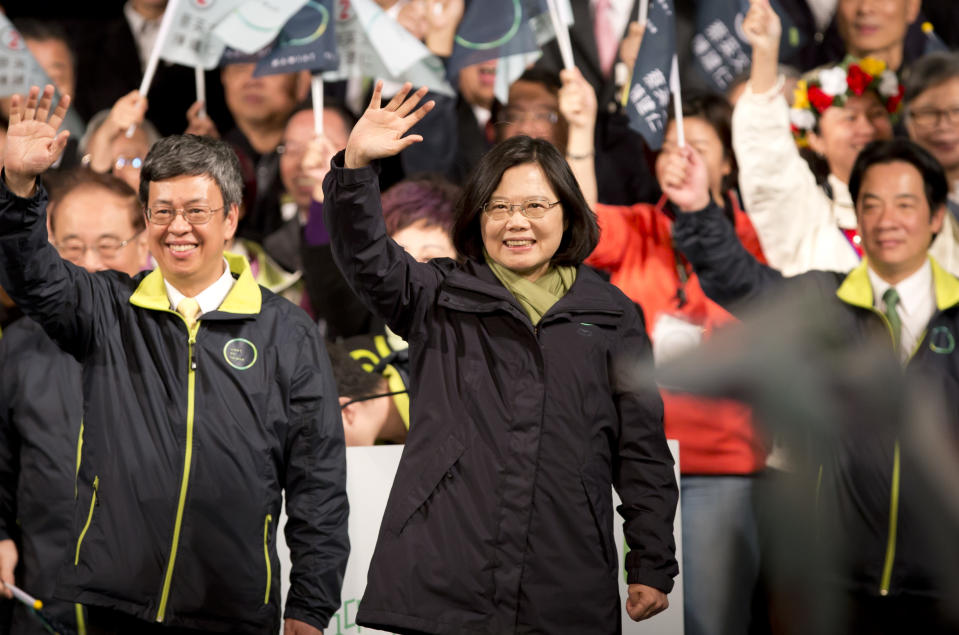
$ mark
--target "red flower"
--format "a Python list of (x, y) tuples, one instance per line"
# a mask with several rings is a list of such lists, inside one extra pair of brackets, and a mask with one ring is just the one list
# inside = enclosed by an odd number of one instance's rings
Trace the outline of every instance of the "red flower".
[(900, 85), (896, 94), (888, 98), (886, 105), (887, 112), (894, 114), (898, 111), (904, 95), (904, 86)]
[(820, 114), (822, 113), (833, 104), (834, 98), (828, 95), (817, 86), (810, 86), (807, 93), (810, 102)]
[(873, 81), (873, 77), (864, 71), (856, 64), (849, 65), (847, 73), (847, 84), (852, 92), (858, 96), (862, 96), (866, 89)]

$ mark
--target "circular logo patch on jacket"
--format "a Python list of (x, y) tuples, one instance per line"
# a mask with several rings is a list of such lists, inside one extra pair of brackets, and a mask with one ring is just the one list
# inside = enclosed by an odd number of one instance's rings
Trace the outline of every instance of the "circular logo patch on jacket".
[(253, 343), (243, 338), (237, 338), (229, 341), (224, 346), (223, 353), (225, 360), (233, 367), (239, 370), (245, 370), (250, 368), (255, 362), (257, 358), (257, 350)]
[(941, 354), (948, 354), (953, 352), (955, 348), (955, 339), (948, 327), (940, 326), (935, 328), (931, 331), (929, 336), (930, 348), (933, 352)]

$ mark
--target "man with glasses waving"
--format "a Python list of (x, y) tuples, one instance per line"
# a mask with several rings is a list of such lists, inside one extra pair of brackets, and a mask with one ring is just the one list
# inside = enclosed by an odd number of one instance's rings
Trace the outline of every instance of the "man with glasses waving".
[(64, 97), (51, 116), (52, 86), (40, 93), (35, 87), (25, 101), (14, 96), (0, 188), (0, 283), (28, 315), (82, 365), (84, 407), (76, 454), (75, 501), (68, 559), (60, 568), (56, 597), (88, 606), (90, 633), (277, 633), (280, 623), (280, 574), (274, 539), (284, 489), (289, 520), (285, 532), (292, 554), (291, 585), (284, 614), (286, 635), (319, 634), (337, 608), (348, 549), (344, 446), (335, 386), (321, 339), (310, 319), (294, 305), (256, 285), (246, 261), (223, 252), (235, 230), (243, 186), (237, 159), (227, 143), (190, 135), (167, 137), (156, 144), (144, 160), (139, 195), (147, 217), (146, 240), (159, 269), (132, 277), (114, 271), (91, 274), (64, 261), (47, 242), (44, 221), (47, 195), (37, 179), (61, 153), (67, 134), (57, 132), (70, 99)]
[[(5, 330), (0, 341), (0, 404), (0, 579), (20, 585), (44, 602), (44, 616), (65, 627), (77, 630), (84, 617), (73, 604), (52, 600), (57, 571), (71, 544), (70, 525), (73, 510), (76, 449), (83, 407), (80, 364), (56, 345), (33, 320), (22, 317)], [(134, 277), (146, 262), (147, 252), (144, 218), (135, 192), (128, 185), (114, 177), (83, 170), (72, 175), (59, 188), (49, 210), (50, 239), (64, 258), (92, 273), (112, 268)], [(43, 632), (42, 625), (19, 602), (15, 605), (10, 635)], [(19, 561), (16, 581), (11, 576)]]

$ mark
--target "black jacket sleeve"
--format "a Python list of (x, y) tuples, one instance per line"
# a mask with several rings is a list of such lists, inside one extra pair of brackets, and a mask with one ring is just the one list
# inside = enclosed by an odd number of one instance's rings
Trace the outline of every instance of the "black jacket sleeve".
[(0, 284), (26, 315), (42, 325), (45, 331), (68, 353), (81, 360), (93, 346), (98, 334), (107, 332), (116, 321), (115, 312), (109, 310), (115, 301), (115, 293), (108, 276), (90, 274), (83, 269), (61, 259), (55, 248), (49, 243), (46, 228), (47, 193), (37, 181), (35, 195), (28, 199), (15, 196), (6, 185), (4, 176), (0, 173)]
[(318, 329), (310, 328), (299, 335), (300, 351), (291, 384), (289, 426), (285, 443), (285, 478), (287, 522), (286, 536), (291, 555), (290, 589), (287, 597), (285, 617), (302, 621), (324, 630), (341, 603), (340, 594), (349, 551), (348, 524), (349, 507), (346, 492), (345, 446), (337, 392), (332, 371)]
[[(0, 374), (0, 540), (16, 538), (16, 504), (17, 476), (19, 472), (19, 437), (13, 426), (10, 405), (13, 401), (11, 391), (15, 389), (16, 372), (9, 370)], [(9, 339), (0, 338), (0, 369), (11, 369), (8, 348)]]
[(782, 286), (784, 279), (779, 272), (758, 262), (741, 244), (733, 228), (717, 205), (711, 203), (705, 210), (692, 213), (677, 213), (673, 228), (673, 236), (677, 247), (693, 266), (703, 290), (710, 299), (738, 317), (743, 309), (761, 296)]
[(666, 442), (663, 425), (663, 404), (653, 378), (652, 350), (639, 307), (635, 305), (635, 311), (627, 320), (619, 343), (617, 357), (613, 360), (614, 396), (620, 420), (619, 442), (613, 465), (614, 484), (622, 502), (618, 510), (624, 520), (625, 539), (630, 549), (626, 557), (627, 583), (648, 585), (667, 593), (672, 590), (674, 577), (678, 574), (678, 564), (675, 556), (674, 519), (678, 498), (678, 490), (674, 472), (674, 462)]
[(393, 331), (404, 339), (410, 340), (412, 328), (424, 328), (424, 314), (431, 305), (444, 276), (441, 265), (436, 262), (418, 263), (388, 236), (383, 218), (376, 172), (373, 166), (352, 170), (343, 167), (344, 153), (340, 152), (332, 159), (332, 167), (324, 182), (324, 214), (333, 249), (334, 260), (353, 289), (369, 309), (382, 318)]

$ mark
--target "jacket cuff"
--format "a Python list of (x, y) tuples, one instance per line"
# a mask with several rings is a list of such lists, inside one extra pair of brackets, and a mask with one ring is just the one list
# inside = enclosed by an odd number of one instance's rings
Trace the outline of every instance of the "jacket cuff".
[(301, 607), (291, 606), (288, 604), (285, 609), (283, 619), (292, 619), (300, 621), (322, 631), (326, 630), (330, 623), (332, 615), (325, 616), (318, 613)]
[(641, 584), (655, 588), (667, 594), (673, 589), (674, 581), (672, 577), (666, 574), (642, 568), (627, 569), (627, 584)]
[(344, 165), (345, 157), (345, 150), (341, 150), (331, 159), (331, 170), (338, 185), (347, 187), (365, 183), (374, 180), (378, 180), (378, 176), (380, 171), (379, 161), (374, 161), (369, 165), (361, 168), (353, 169), (346, 168)]

